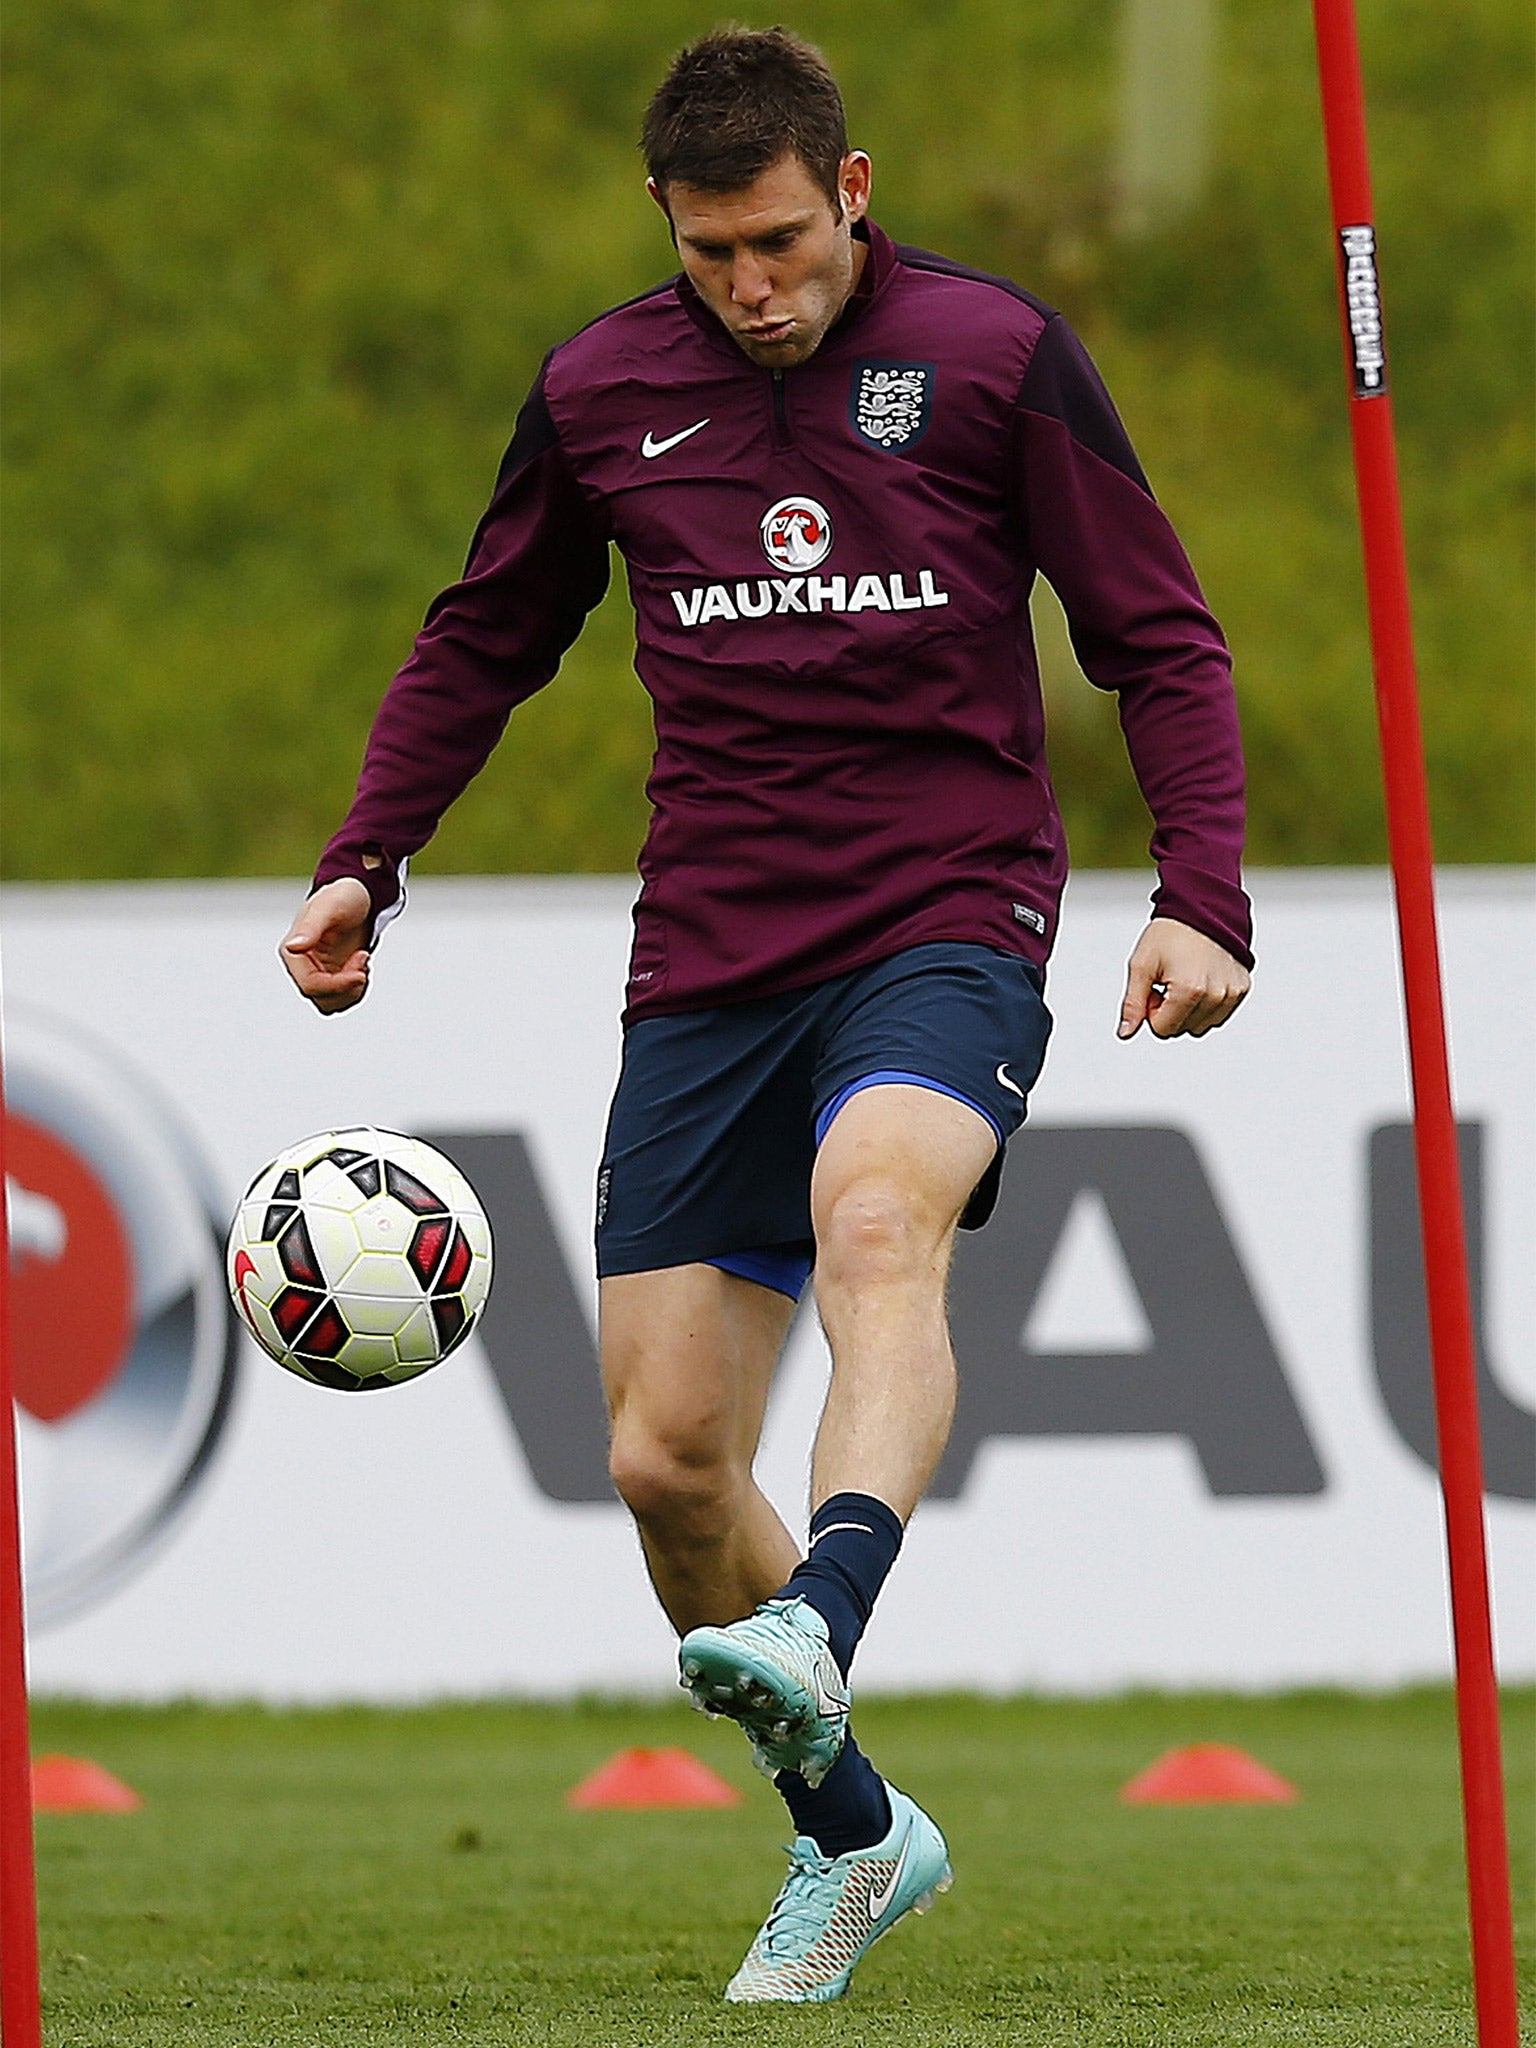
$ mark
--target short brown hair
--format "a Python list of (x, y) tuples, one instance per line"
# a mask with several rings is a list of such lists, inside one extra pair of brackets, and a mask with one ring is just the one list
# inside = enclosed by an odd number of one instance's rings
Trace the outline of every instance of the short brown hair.
[(788, 153), (797, 156), (837, 208), (839, 170), (848, 149), (845, 113), (840, 91), (821, 51), (780, 26), (758, 31), (732, 25), (720, 27), (678, 53), (649, 104), (640, 143), (649, 173), (662, 195), (673, 182), (716, 193), (740, 190)]

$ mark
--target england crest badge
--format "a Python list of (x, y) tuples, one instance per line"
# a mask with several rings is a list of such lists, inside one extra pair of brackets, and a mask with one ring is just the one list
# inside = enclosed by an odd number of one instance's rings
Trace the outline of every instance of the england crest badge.
[(875, 446), (899, 453), (913, 447), (926, 429), (929, 419), (935, 376), (934, 364), (864, 361), (855, 366), (851, 395), (851, 421), (860, 435)]

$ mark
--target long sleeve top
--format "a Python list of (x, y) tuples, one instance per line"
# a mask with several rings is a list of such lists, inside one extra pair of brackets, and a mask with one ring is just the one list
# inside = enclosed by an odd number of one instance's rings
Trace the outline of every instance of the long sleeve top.
[(1249, 907), (1240, 881), (1244, 774), (1227, 646), (1094, 367), (1064, 318), (1015, 285), (892, 241), (872, 222), (859, 286), (814, 355), (786, 372), (754, 366), (681, 276), (605, 314), (549, 355), (523, 408), (461, 579), (439, 595), (375, 718), (354, 803), (316, 878), (359, 877), (379, 918), (399, 903), (401, 870), (495, 747), (511, 709), (549, 681), (608, 582), (611, 543), (625, 561), (636, 618), (636, 668), (653, 701), (657, 737), (625, 1016), (687, 1010), (805, 986), (933, 939), (973, 940), (1044, 963), (1053, 942), (1068, 853), (1050, 778), (1028, 596), (1038, 573), (1057, 591), (1085, 674), (1115, 695), (1131, 761), (1154, 820), (1155, 911), (1190, 924), (1251, 965)]

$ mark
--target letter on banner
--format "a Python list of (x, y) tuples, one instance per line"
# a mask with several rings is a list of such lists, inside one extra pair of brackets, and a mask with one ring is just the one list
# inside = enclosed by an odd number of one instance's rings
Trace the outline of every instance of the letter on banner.
[(554, 1500), (611, 1503), (616, 1499), (607, 1474), (607, 1429), (594, 1339), (575, 1290), (521, 1133), (463, 1134), (422, 1134), (458, 1165), (475, 1187), (487, 1211), (495, 1238), (495, 1285), (477, 1330), (511, 1423), (539, 1490)]
[[(1439, 1470), (1422, 1246), (1411, 1125), (1397, 1122), (1376, 1128), (1369, 1138), (1371, 1323), (1375, 1375), (1388, 1414), (1400, 1438), (1433, 1472)], [(1469, 1121), (1458, 1126), (1470, 1287), (1476, 1340), (1476, 1372), (1486, 1490), (1491, 1496), (1536, 1501), (1536, 1417), (1507, 1394), (1494, 1378), (1484, 1328), (1483, 1124)]]
[[(1197, 1153), (1187, 1134), (1168, 1128), (1030, 1127), (1015, 1137), (998, 1210), (988, 1228), (958, 1247), (951, 1293), (951, 1318), (961, 1371), (955, 1431), (931, 1491), (937, 1498), (961, 1493), (977, 1450), (990, 1437), (1173, 1435), (1189, 1440), (1211, 1493), (1220, 1497), (1314, 1495), (1326, 1486), (1316, 1451)], [(1022, 1333), (1077, 1197), (1085, 1188), (1099, 1194), (1143, 1310), (1151, 1342), (1135, 1352), (1049, 1354), (1024, 1350)]]

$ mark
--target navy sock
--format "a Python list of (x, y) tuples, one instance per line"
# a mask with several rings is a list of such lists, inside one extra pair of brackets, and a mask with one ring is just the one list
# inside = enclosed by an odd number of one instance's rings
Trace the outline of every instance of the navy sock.
[(804, 1597), (828, 1623), (831, 1651), (845, 1677), (880, 1590), (899, 1550), (904, 1530), (900, 1519), (888, 1505), (870, 1495), (849, 1491), (831, 1496), (811, 1517), (809, 1553), (781, 1590), (780, 1597)]
[(856, 1743), (850, 1729), (837, 1760), (814, 1791), (797, 1771), (779, 1771), (774, 1781), (788, 1808), (797, 1833), (812, 1838), (824, 1855), (837, 1856), (874, 1846), (891, 1830), (892, 1816), (885, 1784)]

